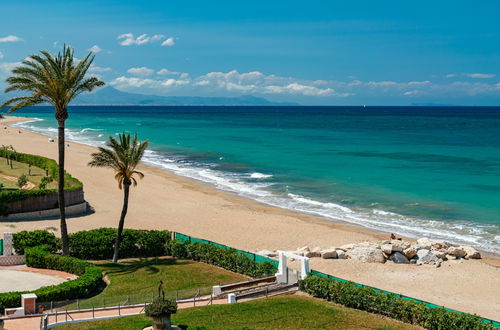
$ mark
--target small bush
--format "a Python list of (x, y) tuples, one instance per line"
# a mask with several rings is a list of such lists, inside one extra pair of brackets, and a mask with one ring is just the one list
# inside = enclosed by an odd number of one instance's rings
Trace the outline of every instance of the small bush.
[[(117, 233), (115, 228), (100, 228), (87, 231), (82, 231), (69, 235), (69, 239), (70, 255), (81, 259), (92, 260), (112, 259), (114, 251), (113, 249)], [(170, 232), (166, 231), (150, 230), (146, 230), (124, 229), (120, 246), (119, 255), (120, 258), (136, 257), (153, 257), (166, 255), (165, 246), (170, 237)]]
[(28, 180), (26, 175), (24, 174), (23, 174), (18, 178), (17, 182), (17, 186), (20, 188), (24, 187), (27, 184)]
[(227, 249), (209, 244), (200, 242), (194, 243), (182, 242), (178, 240), (172, 240), (167, 243), (166, 253), (176, 258), (189, 259), (215, 265), (228, 270), (256, 278), (268, 276), (274, 274), (276, 270), (273, 264), (266, 262), (257, 262), (249, 258), (247, 255), (239, 253), (234, 249)]
[(43, 190), (45, 190), (48, 184), (52, 182), (52, 181), (51, 177), (47, 177), (47, 176), (42, 178), (38, 186), (38, 189)]
[(161, 297), (156, 297), (150, 304), (145, 307), (145, 315), (152, 318), (158, 318), (167, 317), (177, 312), (177, 303), (175, 299), (169, 299)]
[(443, 308), (431, 308), (421, 303), (401, 298), (393, 294), (387, 294), (368, 287), (361, 287), (351, 282), (341, 282), (316, 275), (312, 275), (299, 282), (299, 288), (315, 297), (322, 298), (348, 307), (384, 315), (396, 319), (409, 323), (416, 324), (428, 329), (450, 330), (459, 329), (493, 329), (493, 326), (483, 323), (483, 319), (477, 316), (463, 313), (448, 311)]
[[(51, 247), (47, 245), (44, 245), (26, 249), (25, 254), (25, 262), (30, 267), (59, 270), (80, 276), (77, 279), (65, 282), (58, 285), (42, 287), (32, 292), (37, 295), (37, 301), (41, 302), (56, 301), (85, 298), (97, 292), (103, 286), (102, 277), (102, 273), (98, 267), (88, 262), (70, 257), (52, 254), (49, 251)], [(21, 305), (21, 294), (27, 292), (11, 292), (0, 294), (0, 312), (6, 308), (17, 307)]]
[(36, 230), (34, 231), (22, 231), (13, 235), (13, 246), (17, 254), (22, 255), (25, 253), (26, 248), (34, 247), (40, 245), (45, 245), (49, 246), (49, 252), (56, 252), (60, 248), (61, 244), (60, 239), (53, 234), (47, 231), (43, 230)]

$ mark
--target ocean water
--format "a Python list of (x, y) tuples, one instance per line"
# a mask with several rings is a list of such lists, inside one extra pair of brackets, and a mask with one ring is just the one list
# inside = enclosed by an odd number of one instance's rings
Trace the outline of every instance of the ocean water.
[[(71, 107), (67, 127), (67, 139), (94, 145), (103, 145), (108, 136), (123, 132), (138, 133), (140, 139), (148, 139), (151, 144), (145, 158), (145, 162), (261, 202), (309, 214), (318, 215), (334, 221), (344, 221), (378, 230), (416, 237), (428, 236), (471, 245), (492, 252), (500, 252), (500, 107), (221, 107), (86, 107)], [(25, 110), (17, 114), (41, 120), (18, 124), (19, 127), (50, 135), (56, 135), (56, 125), (51, 108), (38, 107)]]

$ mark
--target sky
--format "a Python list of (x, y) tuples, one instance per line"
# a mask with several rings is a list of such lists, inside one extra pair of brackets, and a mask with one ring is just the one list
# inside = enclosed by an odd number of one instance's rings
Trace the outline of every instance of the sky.
[(500, 105), (500, 0), (464, 1), (355, 1), (296, 1), (292, 0), (184, 1), (93, 0), (81, 1), (70, 0), (18, 1), (2, 0), (0, 11), (0, 89), (5, 87), (4, 81), (11, 69), (27, 56), (43, 49), (57, 53), (66, 43), (74, 48), (79, 59), (92, 50), (96, 56), (91, 74), (98, 76), (109, 85), (126, 92), (170, 96), (229, 96), (252, 95), (274, 101), (286, 101), (309, 105)]

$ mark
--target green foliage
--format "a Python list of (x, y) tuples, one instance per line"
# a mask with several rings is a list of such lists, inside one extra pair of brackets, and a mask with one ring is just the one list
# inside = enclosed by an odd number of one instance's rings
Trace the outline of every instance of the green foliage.
[[(28, 164), (47, 170), (50, 176), (50, 179), (58, 180), (58, 166), (55, 160), (35, 155), (20, 153), (9, 150), (8, 149), (0, 148), (0, 157), (11, 159), (12, 158), (19, 162)], [(0, 191), (0, 216), (5, 216), (9, 214), (7, 205), (10, 203), (27, 199), (31, 197), (47, 195), (57, 191), (54, 189), (36, 189), (34, 190), (4, 190)], [(78, 180), (67, 173), (65, 175), (65, 190), (74, 190), (83, 188), (83, 184)]]
[(50, 177), (43, 177), (41, 180), (41, 181), (38, 186), (38, 189), (43, 190), (45, 190), (47, 185), (52, 182), (52, 178)]
[[(70, 255), (82, 259), (90, 259), (94, 260), (111, 259), (114, 251), (113, 249), (117, 233), (117, 229), (113, 228), (101, 228), (87, 231), (82, 231), (69, 235), (69, 239)], [(162, 256), (166, 254), (165, 248), (166, 244), (170, 239), (170, 232), (166, 231), (150, 230), (146, 230), (124, 229), (122, 236), (122, 241), (120, 245), (119, 254), (121, 258), (136, 257), (147, 257)]]
[(195, 243), (181, 242), (177, 240), (172, 240), (167, 243), (167, 254), (177, 258), (189, 259), (215, 265), (231, 271), (250, 276), (255, 278), (269, 276), (275, 273), (275, 269), (274, 265), (268, 262), (257, 262), (251, 259), (246, 255), (239, 253), (233, 249), (227, 249), (209, 244), (199, 242)]
[(26, 175), (24, 174), (22, 174), (22, 175), (18, 177), (17, 184), (18, 187), (21, 188), (25, 186), (27, 184), (28, 180)]
[(53, 234), (47, 231), (43, 230), (37, 230), (33, 231), (23, 231), (13, 234), (13, 246), (16, 253), (20, 255), (24, 255), (25, 249), (41, 245), (45, 245), (49, 247), (49, 252), (56, 252), (60, 247), (61, 243), (60, 239)]
[(311, 275), (304, 280), (299, 282), (299, 288), (315, 297), (322, 298), (348, 307), (384, 315), (401, 321), (418, 325), (428, 329), (450, 330), (459, 329), (493, 329), (493, 327), (483, 323), (483, 319), (477, 316), (473, 315), (448, 311), (443, 308), (431, 308), (421, 303), (401, 298), (393, 294), (388, 294), (376, 290), (372, 288), (358, 286), (351, 282), (342, 282), (315, 275)]
[[(43, 287), (33, 291), (37, 296), (37, 301), (42, 302), (84, 298), (96, 293), (103, 285), (102, 278), (102, 274), (99, 268), (88, 262), (74, 258), (49, 253), (50, 246), (45, 245), (35, 247), (26, 249), (25, 254), (25, 262), (30, 267), (59, 270), (80, 276), (76, 279), (56, 285)], [(21, 302), (21, 294), (27, 292), (11, 292), (0, 294), (0, 312), (7, 308), (20, 306)]]
[(145, 307), (145, 315), (152, 318), (156, 318), (167, 317), (177, 312), (177, 303), (175, 299), (170, 299), (162, 297), (156, 297), (150, 304)]

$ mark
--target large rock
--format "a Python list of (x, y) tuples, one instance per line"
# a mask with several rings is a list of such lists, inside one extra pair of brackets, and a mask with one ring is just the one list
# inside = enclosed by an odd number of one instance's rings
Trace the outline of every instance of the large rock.
[(435, 240), (437, 241), (432, 241), (431, 247), (438, 250), (441, 249), (448, 249), (450, 246), (451, 245), (447, 242), (443, 241), (439, 241)]
[(352, 243), (351, 244), (347, 244), (343, 245), (338, 248), (339, 250), (343, 250), (345, 252), (349, 250), (354, 248), (357, 245)]
[(423, 237), (425, 238), (421, 238), (417, 239), (417, 244), (418, 248), (423, 249), (430, 250), (432, 246), (432, 242), (430, 239)]
[(382, 252), (388, 255), (390, 255), (392, 252), (393, 245), (391, 244), (384, 244), (380, 246), (382, 247), (381, 248)]
[(430, 251), (438, 258), (441, 259), (445, 259), (446, 257), (447, 252), (446, 251), (448, 250), (444, 250), (444, 249), (442, 250), (434, 250)]
[(461, 258), (466, 256), (466, 251), (461, 247), (449, 247), (447, 251), (447, 254), (452, 255), (457, 257), (461, 257)]
[(340, 259), (347, 259), (347, 255), (345, 251), (341, 250), (336, 250), (337, 254), (337, 258)]
[(371, 247), (357, 247), (348, 251), (347, 253), (350, 258), (363, 262), (374, 263), (384, 263), (385, 261), (384, 255), (380, 249)]
[(335, 259), (339, 256), (338, 255), (336, 251), (337, 250), (329, 250), (325, 251), (322, 251), (321, 256), (324, 259)]
[(481, 259), (481, 255), (480, 254), (475, 248), (468, 246), (464, 246), (462, 247), (466, 254), (465, 257), (467, 259)]
[(436, 255), (429, 250), (423, 249), (422, 249), (417, 252), (418, 262), (417, 260), (417, 265), (426, 264), (436, 264), (440, 259), (436, 257)]
[(406, 256), (399, 252), (394, 252), (390, 257), (389, 259), (395, 263), (398, 264), (409, 264), (409, 260), (406, 257)]
[(304, 255), (305, 257), (312, 258), (319, 257), (317, 258), (321, 257), (321, 253), (319, 252), (311, 251), (307, 251), (309, 252), (305, 252)]
[(417, 249), (413, 247), (410, 247), (404, 250), (404, 255), (409, 259), (411, 259), (417, 255)]

